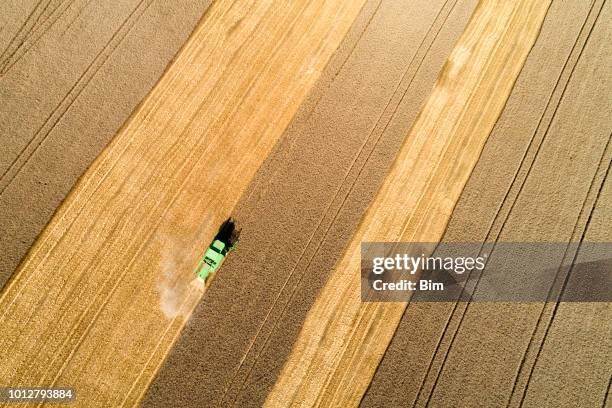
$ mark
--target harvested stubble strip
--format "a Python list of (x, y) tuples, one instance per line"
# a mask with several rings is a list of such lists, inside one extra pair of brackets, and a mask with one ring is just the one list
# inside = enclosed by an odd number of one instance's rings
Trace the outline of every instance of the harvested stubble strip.
[(283, 406), (294, 405), (353, 406), (358, 404), (398, 324), (406, 305), (401, 303), (362, 303), (360, 297), (360, 243), (366, 241), (403, 241), (428, 242), (440, 240), (451, 213), (534, 42), (549, 5), (548, 1), (524, 0), (515, 2), (497, 1), (482, 1), (454, 49), (433, 91), (406, 140), (385, 182), (363, 219), (348, 248), (310, 312), (281, 375), (267, 401), (268, 406)]
[(195, 304), (189, 285), (198, 257), (210, 241), (221, 221), (226, 217), (277, 140), (362, 7), (363, 0), (346, 1), (334, 0), (298, 1), (280, 3), (270, 0), (256, 2), (224, 0), (214, 3), (164, 77), (72, 191), (3, 292), (0, 301), (0, 386), (75, 386), (78, 406), (116, 406), (136, 404), (185, 322), (190, 310), (179, 310), (181, 304)]

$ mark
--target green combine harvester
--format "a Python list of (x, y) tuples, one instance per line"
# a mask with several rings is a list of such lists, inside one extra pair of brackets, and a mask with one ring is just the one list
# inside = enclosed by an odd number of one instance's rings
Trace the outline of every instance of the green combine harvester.
[(218, 269), (229, 252), (233, 250), (239, 238), (240, 231), (236, 230), (234, 221), (230, 217), (220, 226), (219, 230), (198, 265), (195, 271), (198, 281), (205, 282), (209, 275)]

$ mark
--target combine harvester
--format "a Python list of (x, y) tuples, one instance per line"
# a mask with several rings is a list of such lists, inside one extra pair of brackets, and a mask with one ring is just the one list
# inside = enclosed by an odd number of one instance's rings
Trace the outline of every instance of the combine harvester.
[(219, 268), (229, 252), (233, 250), (239, 239), (240, 231), (236, 229), (235, 224), (232, 218), (228, 218), (221, 225), (218, 231), (195, 270), (196, 278), (195, 283), (201, 285), (205, 283), (209, 276)]

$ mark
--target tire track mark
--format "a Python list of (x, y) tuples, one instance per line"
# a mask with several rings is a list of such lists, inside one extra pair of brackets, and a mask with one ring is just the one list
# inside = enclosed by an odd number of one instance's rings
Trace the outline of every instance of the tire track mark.
[(79, 96), (86, 88), (96, 74), (123, 41), (136, 23), (144, 13), (155, 0), (140, 0), (138, 4), (131, 12), (101, 51), (96, 56), (56, 107), (45, 120), (35, 133), (28, 143), (25, 145), (0, 177), (0, 197), (4, 193), (6, 189), (13, 181), (17, 175), (29, 161), (34, 153), (35, 153)]
[[(44, 0), (39, 0), (28, 15), (26, 19), (14, 35), (0, 56), (0, 67), (2, 67), (7, 59), (6, 54), (9, 53), (13, 53), (16, 51), (11, 51), (12, 47), (18, 49), (27, 38), (29, 34), (35, 26), (42, 15), (53, 0), (47, 0), (47, 2), (40, 13), (36, 14), (43, 1)], [(14, 46), (15, 42), (20, 42), (18, 45)]]
[[(47, 33), (60, 18), (72, 5), (73, 0), (63, 0), (45, 16), (43, 20), (38, 23), (32, 29), (17, 48), (0, 64), (0, 77), (8, 73), (14, 65), (24, 57), (33, 46), (37, 44), (42, 37)], [(66, 3), (66, 5), (57, 14), (56, 11)]]
[(608, 398), (609, 397), (612, 384), (612, 376), (610, 376), (607, 387), (606, 392), (605, 392), (602, 404), (602, 408), (606, 408), (607, 404)]
[[(606, 170), (600, 184), (597, 188), (597, 192), (593, 203), (590, 209), (588, 210), (589, 214), (580, 236), (578, 248), (574, 252), (570, 268), (565, 275), (558, 295), (554, 295), (554, 306), (551, 315), (546, 317), (546, 321), (544, 323), (544, 316), (548, 308), (548, 303), (545, 304), (541, 311), (529, 343), (523, 355), (523, 361), (525, 361), (528, 351), (535, 339), (535, 335), (541, 323), (545, 325), (545, 329), (542, 337), (537, 347), (537, 352), (534, 360), (529, 370), (525, 386), (522, 391), (519, 406), (523, 406), (534, 371), (555, 318), (564, 292), (572, 272), (577, 259), (580, 253), (580, 249), (587, 233), (596, 207), (607, 180), (612, 163), (612, 157), (608, 158), (607, 166), (605, 163), (611, 147), (612, 133), (608, 139), (605, 149), (599, 161), (597, 169), (589, 187), (589, 193), (592, 191), (596, 184), (600, 172), (605, 166)], [(549, 300), (551, 298), (556, 280), (563, 268), (560, 266), (553, 282), (553, 286), (549, 292)], [(520, 377), (521, 369), (524, 369), (523, 364), (521, 364), (513, 388), (513, 392)], [(584, 211), (590, 194), (587, 194), (580, 212), (581, 216)], [(574, 227), (574, 233), (576, 233), (578, 228), (578, 221)], [(512, 393), (509, 398), (507, 406), (511, 405)]]
[[(543, 144), (547, 136), (558, 109), (562, 102), (567, 88), (595, 24), (596, 19), (588, 29), (587, 23), (594, 6), (594, 1), (585, 21), (560, 74), (553, 90), (526, 151), (522, 158), (521, 163), (499, 208), (495, 215), (484, 241), (488, 243), (494, 234), (493, 243), (498, 239), (506, 224), (529, 176)], [(450, 343), (443, 355), (442, 363), (438, 370), (434, 384), (428, 396), (426, 407), (429, 404), (453, 345), (471, 303), (469, 301), (460, 312), (458, 324), (451, 336)], [(528, 154), (532, 149), (538, 133), (543, 126), (545, 127), (542, 138), (537, 143), (535, 152), (532, 158), (528, 158)], [(574, 52), (579, 46), (579, 50), (576, 60), (571, 67), (565, 81), (561, 82)], [(503, 222), (497, 233), (493, 232), (495, 221), (503, 217)], [(579, 40), (586, 27), (589, 31), (583, 45), (579, 45)], [(502, 216), (503, 205), (511, 201), (510, 207), (506, 215)], [(455, 303), (450, 319), (455, 319), (456, 313), (459, 308), (459, 303)], [(517, 194), (512, 198), (508, 198), (515, 185), (519, 185)], [(561, 85), (562, 90), (558, 100), (553, 102), (554, 96)], [(526, 166), (526, 174), (519, 179), (520, 174), (527, 160), (531, 160)], [(479, 274), (475, 281), (475, 289), (479, 282), (482, 274)], [(550, 115), (546, 117), (553, 103), (555, 104)], [(437, 352), (432, 358), (432, 367), (435, 359)], [(444, 331), (442, 337), (446, 337), (448, 333)], [(415, 407), (418, 402), (418, 397), (415, 401)], [(601, 11), (600, 7), (597, 17)], [(430, 372), (428, 372), (426, 378), (429, 376)], [(603, 8), (604, 0), (601, 6)], [(443, 342), (442, 338), (439, 344)]]

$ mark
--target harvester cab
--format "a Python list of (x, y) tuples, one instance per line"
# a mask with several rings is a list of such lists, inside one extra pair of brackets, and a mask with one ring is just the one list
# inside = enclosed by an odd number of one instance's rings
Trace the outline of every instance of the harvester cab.
[(223, 222), (213, 240), (207, 249), (203, 257), (199, 263), (195, 271), (198, 280), (205, 282), (209, 275), (218, 269), (229, 252), (233, 250), (239, 238), (240, 231), (236, 229), (234, 221), (229, 217), (227, 220)]

